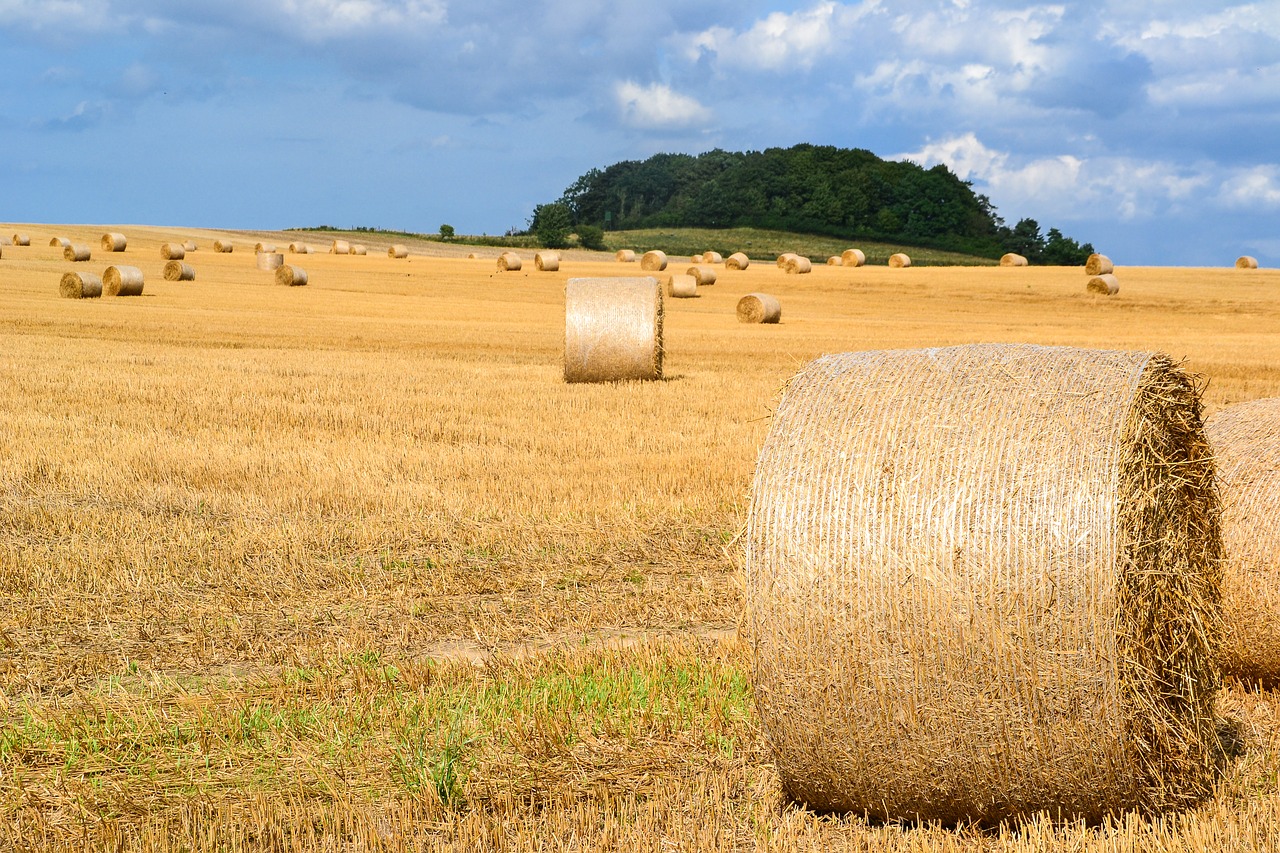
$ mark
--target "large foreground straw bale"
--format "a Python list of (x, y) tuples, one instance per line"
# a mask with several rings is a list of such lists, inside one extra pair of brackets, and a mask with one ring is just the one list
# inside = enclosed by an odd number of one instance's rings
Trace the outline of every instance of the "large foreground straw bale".
[(809, 274), (812, 270), (812, 262), (808, 257), (800, 255), (793, 254), (787, 261), (783, 268), (785, 273), (790, 274)]
[(233, 243), (229, 240), (225, 240), (219, 239), (214, 242), (213, 246), (216, 253), (232, 253), (234, 248)]
[(390, 258), (401, 259), (407, 258), (409, 254), (407, 246), (400, 244), (392, 244), (388, 250), (388, 255)]
[(108, 266), (102, 277), (104, 295), (113, 296), (141, 296), (144, 288), (144, 274), (138, 267), (123, 265)]
[(911, 259), (904, 253), (894, 253), (889, 256), (888, 261), (888, 266), (892, 268), (907, 268), (911, 266)]
[(1224, 672), (1270, 687), (1280, 686), (1280, 398), (1270, 398), (1229, 405), (1206, 420), (1206, 429), (1216, 460), (1223, 506), (1223, 537), (1227, 559), (1223, 582), (1224, 635), (1221, 662)]
[(694, 278), (699, 286), (709, 286), (715, 284), (718, 277), (715, 269), (707, 266), (693, 266), (687, 269), (686, 273)]
[(104, 251), (113, 252), (124, 252), (127, 247), (127, 240), (125, 235), (119, 233), (112, 232), (101, 235), (101, 247)]
[(64, 260), (75, 262), (84, 262), (91, 260), (91, 251), (89, 246), (81, 244), (68, 244), (63, 249)]
[(748, 268), (750, 264), (750, 260), (745, 253), (737, 252), (730, 255), (725, 261), (725, 268), (728, 270), (744, 270)]
[(67, 272), (60, 279), (60, 296), (68, 298), (96, 298), (101, 296), (103, 291), (103, 283), (101, 277), (95, 274), (86, 272)]
[(1016, 253), (1006, 253), (999, 259), (1000, 266), (1015, 267), (1023, 267), (1028, 265), (1028, 261), (1026, 257)]
[(1215, 715), (1222, 545), (1213, 463), (1201, 424), (1200, 390), (1195, 381), (1163, 355), (1002, 344), (824, 356), (789, 382), (758, 460), (746, 536), (748, 629), (755, 654), (755, 703), (784, 786), (792, 797), (820, 809), (862, 812), (884, 819), (992, 822), (1043, 810), (1056, 818), (1098, 819), (1111, 812), (1185, 806), (1208, 794), (1224, 760)]
[(1245, 255), (1238, 258), (1235, 263), (1235, 267), (1238, 269), (1258, 269), (1258, 263), (1255, 257)]
[(162, 259), (169, 260), (180, 260), (184, 258), (186, 253), (186, 249), (183, 245), (175, 243), (164, 243), (160, 248), (160, 255)]
[(1107, 256), (1096, 253), (1088, 255), (1085, 266), (1085, 271), (1088, 276), (1095, 276), (1109, 274), (1114, 272), (1114, 266), (1111, 260)]
[(257, 269), (265, 271), (273, 271), (279, 269), (284, 263), (284, 257), (282, 253), (270, 252), (259, 252), (255, 254), (255, 261)]
[(664, 252), (660, 250), (651, 250), (644, 253), (641, 259), (641, 269), (647, 271), (660, 271), (665, 270), (668, 262), (668, 258)]
[(195, 280), (195, 272), (194, 268), (183, 262), (176, 260), (170, 260), (165, 265), (163, 269), (163, 276), (166, 281), (191, 281)]
[(1111, 274), (1100, 274), (1090, 278), (1087, 283), (1087, 288), (1088, 292), (1106, 295), (1114, 295), (1119, 292), (1119, 282), (1116, 276)]
[(539, 271), (559, 271), (560, 257), (558, 253), (553, 251), (543, 251), (535, 254), (535, 268)]
[(566, 321), (564, 368), (565, 382), (599, 382), (625, 380), (654, 380), (663, 378), (663, 304), (662, 291), (655, 277), (601, 277), (597, 278), (569, 278), (565, 291)]
[(308, 243), (302, 242), (291, 242), (288, 248), (290, 254), (311, 254), (312, 250)]
[(851, 248), (844, 251), (841, 256), (842, 258), (843, 266), (856, 267), (860, 267), (864, 265), (866, 261), (865, 253), (861, 249)]
[(344, 255), (350, 255), (350, 242), (343, 240), (333, 240), (329, 250), (329, 254)]
[(698, 280), (691, 274), (672, 274), (667, 281), (666, 295), (673, 298), (697, 298)]
[(500, 254), (497, 260), (497, 270), (501, 272), (512, 271), (519, 271), (522, 267), (522, 260), (517, 253), (507, 251)]
[(637, 261), (636, 251), (629, 249), (619, 249), (616, 253), (615, 257), (617, 262), (630, 263)]
[(781, 316), (781, 305), (779, 300), (772, 295), (761, 293), (751, 293), (741, 297), (736, 306), (736, 314), (739, 321), (744, 323), (763, 324), (775, 324), (780, 322)]
[(279, 267), (276, 271), (276, 283), (285, 286), (303, 286), (308, 284), (308, 275), (302, 268), (286, 264)]
[(12, 235), (12, 242), (14, 246), (18, 246), (25, 247), (30, 246), (30, 235), (23, 233), (16, 233)]

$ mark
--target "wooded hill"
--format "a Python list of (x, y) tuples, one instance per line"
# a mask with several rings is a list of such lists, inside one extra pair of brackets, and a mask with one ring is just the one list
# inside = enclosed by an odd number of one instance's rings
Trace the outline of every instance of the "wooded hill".
[(910, 162), (885, 161), (868, 150), (801, 144), (790, 148), (738, 153), (716, 149), (699, 155), (657, 154), (643, 161), (625, 161), (587, 172), (568, 187), (557, 202), (537, 206), (529, 227), (547, 246), (566, 238), (571, 230), (590, 235), (596, 230), (695, 227), (717, 228), (752, 227), (933, 247), (993, 258), (1014, 251), (1035, 263), (1080, 265), (1093, 250), (1089, 243), (1081, 245), (1053, 227), (1043, 236), (1035, 219), (1023, 219), (1010, 229), (987, 199), (941, 164), (928, 169)]

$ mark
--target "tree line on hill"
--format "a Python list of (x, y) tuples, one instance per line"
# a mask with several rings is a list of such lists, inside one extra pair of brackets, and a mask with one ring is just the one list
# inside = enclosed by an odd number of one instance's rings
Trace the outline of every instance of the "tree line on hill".
[(1094, 248), (1063, 235), (1056, 227), (1042, 235), (1038, 221), (1026, 217), (1009, 228), (989, 200), (941, 164), (928, 169), (911, 162), (886, 161), (866, 150), (804, 144), (741, 154), (717, 149), (699, 155), (658, 154), (642, 161), (623, 161), (603, 169), (593, 168), (571, 184), (557, 201), (536, 206), (528, 228), (549, 249), (567, 246), (570, 233), (577, 233), (580, 245), (603, 249), (606, 230), (692, 227), (715, 228), (750, 227), (937, 248), (993, 258), (1010, 251), (1025, 256), (1031, 264), (1082, 265)]

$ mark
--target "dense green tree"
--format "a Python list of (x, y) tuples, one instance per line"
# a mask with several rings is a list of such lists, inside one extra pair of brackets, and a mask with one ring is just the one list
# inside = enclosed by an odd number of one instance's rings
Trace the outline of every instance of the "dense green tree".
[(569, 246), (568, 237), (573, 227), (572, 216), (569, 207), (560, 203), (537, 205), (530, 223), (530, 229), (536, 237), (541, 246), (554, 249)]

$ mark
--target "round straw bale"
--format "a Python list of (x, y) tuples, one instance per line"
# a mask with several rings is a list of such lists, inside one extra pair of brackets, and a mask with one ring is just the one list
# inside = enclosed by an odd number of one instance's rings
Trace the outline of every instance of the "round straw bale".
[(257, 252), (255, 255), (257, 269), (265, 271), (273, 271), (279, 269), (284, 263), (284, 254), (272, 252)]
[(911, 261), (908, 255), (904, 253), (893, 253), (888, 260), (888, 266), (892, 268), (906, 268), (911, 266)]
[(103, 294), (110, 296), (141, 296), (144, 288), (144, 277), (142, 272), (138, 267), (122, 265), (108, 266), (103, 275)]
[(64, 260), (78, 262), (89, 261), (91, 258), (91, 251), (89, 246), (81, 244), (68, 244), (63, 249)]
[[(1249, 256), (1241, 256), (1236, 261), (1234, 266), (1238, 269), (1258, 269), (1258, 263), (1255, 257)], [(17, 235), (15, 235), (15, 244), (17, 241)]]
[(171, 260), (182, 260), (185, 256), (186, 250), (183, 245), (175, 243), (164, 243), (160, 248), (160, 255), (162, 259)]
[(602, 277), (598, 278), (569, 278), (565, 289), (566, 323), (564, 367), (565, 382), (600, 382), (624, 380), (656, 380), (662, 378), (663, 360), (663, 300), (661, 287), (655, 277)]
[(1044, 811), (1062, 819), (1098, 820), (1111, 812), (1187, 806), (1208, 794), (1225, 761), (1214, 711), (1222, 543), (1213, 462), (1202, 428), (1199, 384), (1164, 355), (999, 344), (823, 356), (789, 381), (758, 460), (746, 533), (746, 601), (760, 723), (788, 795), (819, 810), (863, 812), (886, 821), (993, 822)]
[(127, 240), (125, 235), (113, 232), (101, 235), (101, 248), (106, 251), (111, 252), (122, 252), (126, 250), (127, 246)]
[(508, 251), (501, 254), (497, 260), (497, 269), (499, 272), (512, 271), (519, 271), (522, 267), (522, 261), (518, 254)]
[(697, 298), (697, 294), (698, 281), (695, 276), (687, 274), (673, 274), (667, 280), (666, 295), (673, 298)]
[(313, 252), (311, 248), (306, 242), (294, 242), (289, 244), (289, 252), (293, 254), (309, 254)]
[(790, 274), (809, 274), (812, 270), (812, 261), (807, 257), (799, 255), (792, 255), (787, 261), (783, 268), (785, 273)]
[(743, 323), (762, 324), (775, 324), (780, 322), (781, 316), (781, 306), (778, 299), (768, 294), (760, 293), (751, 293), (741, 297), (737, 304), (736, 311), (738, 320)]
[(10, 237), (6, 235), (0, 235), (0, 247), (5, 246), (9, 246), (13, 245), (12, 241)]
[(343, 240), (334, 240), (331, 244), (329, 251), (330, 254), (346, 255), (350, 254), (350, 242)]
[(174, 260), (170, 260), (165, 265), (163, 269), (163, 276), (166, 281), (193, 281), (195, 278), (195, 269), (182, 261)]
[(665, 270), (668, 262), (666, 254), (660, 250), (651, 250), (644, 253), (641, 259), (641, 269), (647, 271), (660, 271)]
[(796, 253), (790, 252), (786, 252), (779, 255), (776, 260), (776, 266), (780, 269), (784, 269), (789, 261), (797, 256)]
[(700, 260), (700, 263), (720, 265), (724, 260), (720, 253), (713, 251), (704, 252)]
[(1106, 295), (1115, 295), (1119, 290), (1119, 283), (1117, 277), (1111, 274), (1102, 274), (1091, 277), (1087, 284), (1087, 288), (1088, 292)]
[(255, 244), (255, 254), (270, 253), (276, 253), (276, 247), (272, 244), (260, 242)]
[(1028, 261), (1024, 256), (1014, 253), (1006, 253), (1001, 257), (999, 262), (1001, 266), (1019, 267), (1028, 266)]
[(865, 253), (861, 249), (851, 248), (844, 251), (841, 256), (844, 266), (856, 267), (860, 267), (864, 265), (866, 261)]
[(717, 280), (717, 273), (714, 268), (706, 266), (694, 266), (687, 269), (687, 274), (693, 277), (699, 286), (707, 286), (714, 285)]
[(728, 270), (746, 270), (750, 264), (748, 256), (741, 252), (737, 252), (730, 255), (725, 261), (725, 268)]
[(13, 246), (30, 246), (30, 237), (28, 234), (20, 233), (15, 233), (12, 237)]
[[(407, 246), (400, 244), (394, 244), (388, 248), (388, 257), (399, 259), (407, 258), (409, 254)], [(470, 257), (474, 257), (473, 253)]]
[(60, 296), (68, 298), (95, 298), (102, 296), (103, 286), (103, 281), (98, 275), (86, 272), (68, 272), (61, 277), (60, 286)]
[(366, 246), (362, 244), (351, 244), (350, 250), (350, 254), (358, 256), (366, 256), (368, 252)]
[(185, 252), (190, 253), (197, 251), (198, 247), (195, 241), (189, 240), (184, 242), (182, 245)]
[(1222, 528), (1226, 557), (1222, 587), (1224, 626), (1220, 663), (1224, 672), (1270, 689), (1280, 684), (1280, 398), (1270, 398), (1228, 405), (1207, 419), (1205, 427), (1216, 461), (1223, 508)]
[(228, 240), (215, 240), (213, 245), (215, 253), (232, 253), (234, 248), (232, 243)]
[(1086, 275), (1094, 276), (1108, 274), (1114, 272), (1114, 268), (1111, 260), (1105, 255), (1095, 253), (1089, 255), (1086, 261), (1085, 268)]
[(477, 254), (473, 252), (467, 254), (467, 259), (477, 259)]
[(557, 252), (549, 251), (535, 253), (535, 268), (539, 271), (558, 271), (560, 263), (560, 257)]
[(302, 286), (308, 284), (308, 275), (302, 268), (285, 264), (279, 267), (276, 271), (276, 283), (280, 285), (291, 286)]
[(52, 237), (49, 243), (49, 247), (60, 247), (64, 248), (71, 245), (71, 241), (67, 238), (63, 237)]
[(830, 256), (827, 260), (827, 265), (832, 266), (843, 266), (843, 258), (840, 256)]
[(630, 249), (622, 249), (617, 251), (615, 257), (618, 262), (628, 263), (635, 262), (637, 258), (635, 251)]

